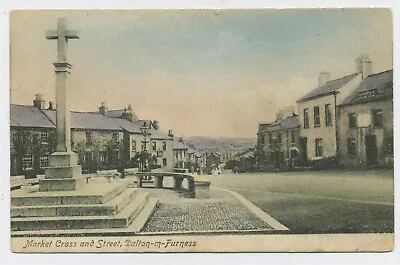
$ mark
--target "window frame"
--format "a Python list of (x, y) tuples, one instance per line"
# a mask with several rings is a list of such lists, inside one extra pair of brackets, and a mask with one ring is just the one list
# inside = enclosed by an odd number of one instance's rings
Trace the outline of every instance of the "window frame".
[(325, 104), (325, 125), (328, 127), (332, 126), (332, 115), (331, 108), (330, 110), (331, 104), (329, 103), (327, 104)]
[(320, 110), (319, 106), (314, 106), (313, 109), (314, 124), (314, 128), (322, 127), (321, 126), (320, 114)]
[(316, 138), (315, 141), (315, 156), (318, 157), (323, 157), (323, 142), (322, 138)]
[(309, 108), (304, 108), (303, 111), (303, 125), (304, 129), (306, 129), (310, 128), (309, 115)]
[[(372, 124), (374, 128), (383, 128), (383, 110), (381, 109), (374, 109), (376, 110), (372, 110)], [(376, 118), (379, 117), (379, 119)]]
[(348, 121), (349, 121), (348, 125), (350, 129), (358, 128), (357, 127), (357, 117), (355, 112), (352, 112), (348, 114)]

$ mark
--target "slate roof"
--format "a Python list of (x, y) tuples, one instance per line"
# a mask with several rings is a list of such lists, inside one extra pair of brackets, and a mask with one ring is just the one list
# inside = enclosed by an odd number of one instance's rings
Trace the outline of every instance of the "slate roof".
[[(107, 117), (114, 118), (121, 118), (121, 117), (124, 113), (128, 111), (129, 110), (123, 109), (119, 110), (108, 110), (106, 114)], [(131, 110), (132, 115), (132, 119), (134, 120), (138, 120), (138, 118), (136, 114), (132, 111)]]
[(343, 102), (341, 105), (357, 104), (383, 99), (393, 98), (393, 70), (389, 70), (387, 71), (371, 75), (364, 79), (354, 92), (349, 95)]
[(173, 142), (173, 149), (178, 150), (185, 149), (189, 149), (189, 147), (185, 144), (174, 139)]
[(136, 122), (132, 122), (128, 120), (121, 118), (113, 118), (114, 121), (122, 128), (127, 131), (131, 133), (138, 134), (142, 134), (141, 130), (140, 129), (142, 125), (141, 123)]
[(336, 91), (342, 87), (349, 82), (359, 74), (355, 73), (350, 75), (340, 78), (326, 82), (325, 84), (321, 86), (316, 88), (302, 97), (298, 100), (296, 101), (299, 102), (306, 101), (311, 99), (320, 97), (325, 95), (330, 94)]
[(265, 132), (269, 132), (280, 131), (288, 130), (296, 128), (300, 126), (300, 122), (297, 114), (292, 116), (288, 117), (274, 122), (273, 124), (272, 122), (268, 128), (266, 128)]
[(158, 130), (152, 129), (151, 129), (150, 133), (151, 133), (150, 137), (151, 139), (160, 140), (172, 140), (172, 137), (168, 135), (168, 134), (164, 132), (159, 129)]
[[(122, 131), (122, 129), (114, 120), (102, 115), (97, 113), (83, 112), (77, 112), (71, 111), (71, 128), (75, 129), (102, 130)], [(43, 110), (46, 116), (55, 124), (56, 122), (56, 111), (52, 110)]]
[(33, 106), (18, 105), (10, 104), (10, 127), (20, 127), (41, 128), (56, 128), (55, 124), (39, 109)]

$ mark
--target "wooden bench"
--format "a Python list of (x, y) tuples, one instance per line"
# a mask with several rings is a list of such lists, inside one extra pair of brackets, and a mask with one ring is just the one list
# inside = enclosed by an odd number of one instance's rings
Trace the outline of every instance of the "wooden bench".
[(155, 187), (160, 189), (164, 188), (163, 185), (163, 181), (164, 177), (172, 177), (174, 180), (174, 190), (184, 190), (182, 184), (184, 179), (187, 179), (188, 183), (188, 187), (186, 190), (192, 197), (199, 198), (210, 198), (210, 191), (209, 193), (210, 185), (210, 181), (206, 175), (190, 174), (177, 173), (165, 172), (139, 172), (135, 174), (139, 177), (137, 183), (138, 187), (142, 187), (142, 181), (143, 177), (150, 176), (155, 177)]

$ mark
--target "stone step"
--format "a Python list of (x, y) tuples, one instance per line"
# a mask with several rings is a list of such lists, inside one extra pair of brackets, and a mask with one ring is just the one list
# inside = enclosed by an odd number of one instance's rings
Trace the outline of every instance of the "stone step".
[(128, 236), (135, 235), (140, 232), (153, 213), (155, 211), (159, 201), (158, 198), (149, 198), (148, 202), (147, 202), (143, 208), (128, 227), (124, 228), (92, 229), (80, 229), (58, 230), (42, 230), (20, 231), (11, 231), (11, 235), (12, 237), (41, 236), (67, 237), (70, 236)]
[(37, 191), (29, 193), (25, 193), (22, 190), (11, 193), (11, 207), (16, 206), (60, 205), (85, 204), (102, 204), (110, 200), (127, 188), (125, 184), (114, 184), (106, 183), (104, 184), (90, 185), (90, 188), (95, 190), (68, 191), (46, 192), (41, 192)]
[(149, 200), (149, 193), (141, 192), (137, 194), (136, 198), (129, 203), (125, 208), (115, 215), (111, 216), (66, 216), (44, 217), (33, 217), (11, 218), (11, 231), (49, 230), (57, 230), (80, 229), (96, 229), (119, 228), (126, 228), (140, 212)]
[(137, 189), (128, 188), (104, 204), (84, 204), (62, 205), (49, 205), (27, 206), (12, 206), (10, 212), (12, 217), (35, 217), (58, 216), (87, 216), (108, 215), (112, 215), (117, 213), (133, 200), (137, 193)]

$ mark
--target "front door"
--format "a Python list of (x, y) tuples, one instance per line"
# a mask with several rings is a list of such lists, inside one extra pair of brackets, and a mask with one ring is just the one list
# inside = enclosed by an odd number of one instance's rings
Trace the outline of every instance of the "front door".
[(299, 139), (300, 154), (300, 158), (302, 165), (306, 165), (307, 161), (307, 137), (302, 137), (300, 138)]
[(377, 161), (378, 156), (377, 152), (378, 152), (377, 148), (376, 139), (376, 135), (367, 135), (366, 138), (365, 142), (366, 150), (366, 160), (367, 166), (370, 165), (376, 165), (378, 161)]

